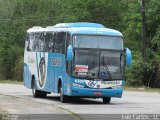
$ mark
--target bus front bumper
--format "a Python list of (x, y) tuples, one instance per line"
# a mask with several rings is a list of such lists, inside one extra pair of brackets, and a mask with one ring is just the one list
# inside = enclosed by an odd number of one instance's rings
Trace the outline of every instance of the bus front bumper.
[(99, 89), (87, 88), (83, 88), (71, 87), (70, 92), (70, 96), (85, 97), (98, 97), (96, 98), (101, 97), (99, 98), (104, 97), (117, 97), (121, 98), (122, 96), (123, 88), (117, 89)]

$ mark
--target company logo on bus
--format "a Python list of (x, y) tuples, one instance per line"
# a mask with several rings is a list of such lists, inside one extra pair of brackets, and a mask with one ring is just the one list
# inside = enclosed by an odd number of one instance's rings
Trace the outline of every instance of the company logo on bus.
[(51, 65), (54, 66), (61, 66), (62, 62), (61, 58), (51, 58)]

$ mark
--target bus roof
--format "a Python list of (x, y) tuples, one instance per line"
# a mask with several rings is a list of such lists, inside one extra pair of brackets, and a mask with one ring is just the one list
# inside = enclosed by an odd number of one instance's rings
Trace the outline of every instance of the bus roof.
[[(101, 24), (96, 23), (82, 22), (77, 22), (75, 23), (61, 23), (54, 25), (56, 26), (52, 26), (50, 27), (63, 28), (71, 28), (84, 27), (88, 27), (101, 28), (106, 28)], [(49, 27), (48, 26), (48, 28), (49, 28)]]
[(27, 31), (28, 33), (35, 32), (56, 31), (67, 31), (71, 33), (72, 34), (87, 34), (102, 35), (114, 36), (118, 36), (122, 37), (123, 36), (122, 33), (116, 30), (110, 29), (111, 28), (106, 28), (101, 24), (96, 23), (82, 22), (77, 22), (75, 23), (60, 23), (53, 26), (49, 26), (45, 28), (39, 27), (35, 27), (31, 28)]

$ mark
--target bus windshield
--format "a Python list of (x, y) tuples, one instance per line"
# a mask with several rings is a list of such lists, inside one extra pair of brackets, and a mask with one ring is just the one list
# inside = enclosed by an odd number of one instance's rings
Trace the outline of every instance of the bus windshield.
[[(75, 35), (73, 41), (74, 50), (73, 69), (72, 75), (75, 77), (89, 79), (101, 79), (106, 80), (119, 79), (123, 79), (124, 73), (124, 58), (123, 43), (122, 38), (118, 37), (98, 36), (89, 36)], [(97, 48), (99, 49), (94, 49)]]
[(120, 37), (107, 36), (97, 35), (74, 35), (73, 38), (73, 46), (77, 48), (93, 48), (108, 49), (112, 49), (123, 50), (123, 39)]
[(105, 80), (112, 79), (123, 79), (124, 58), (123, 52), (121, 51), (112, 51), (94, 50), (90, 49), (86, 50), (82, 49), (75, 49), (74, 55), (73, 68), (73, 76), (75, 77), (79, 77), (89, 79), (107, 79)]

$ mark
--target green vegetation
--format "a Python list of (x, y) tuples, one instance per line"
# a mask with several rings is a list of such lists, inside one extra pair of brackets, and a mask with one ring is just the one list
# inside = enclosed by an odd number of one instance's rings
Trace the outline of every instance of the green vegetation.
[(10, 84), (23, 84), (23, 82), (22, 81), (12, 80), (0, 80), (0, 83), (4, 83), (5, 85), (5, 83)]
[(144, 87), (137, 87), (128, 86), (124, 87), (124, 90), (127, 91), (132, 91), (145, 92), (155, 92), (160, 93), (160, 89), (156, 88), (152, 88), (143, 86)]
[(155, 92), (160, 93), (160, 89), (158, 88), (154, 88), (143, 86), (136, 86), (130, 85), (130, 81), (126, 82), (125, 81), (124, 90), (127, 91), (133, 91), (146, 92)]
[(122, 32), (124, 36), (125, 46), (129, 47), (132, 51), (133, 55), (133, 63), (132, 67), (126, 68), (126, 79), (131, 86), (137, 86), (160, 87), (160, 23), (160, 1), (156, 0), (146, 0), (145, 4), (146, 6), (146, 38), (147, 36), (146, 45), (146, 60), (147, 61), (143, 62), (141, 52), (141, 45), (140, 41), (141, 37), (141, 23), (140, 4), (140, 0), (0, 0), (0, 64), (0, 79), (13, 79), (22, 80), (23, 73), (22, 75), (23, 67), (22, 69), (23, 59), (23, 53), (25, 37), (25, 33), (27, 29), (33, 26), (44, 26), (53, 25), (57, 23), (66, 22), (79, 22), (83, 21), (90, 22), (95, 22), (103, 24), (107, 27), (111, 28), (116, 29)]
[[(7, 113), (8, 112), (0, 111), (0, 120), (9, 120), (13, 119), (14, 115), (13, 117), (12, 115)], [(2, 113), (1, 114), (1, 112), (2, 112)]]
[(9, 120), (9, 115), (7, 111), (3, 109), (2, 110), (2, 106), (0, 106), (0, 120)]

